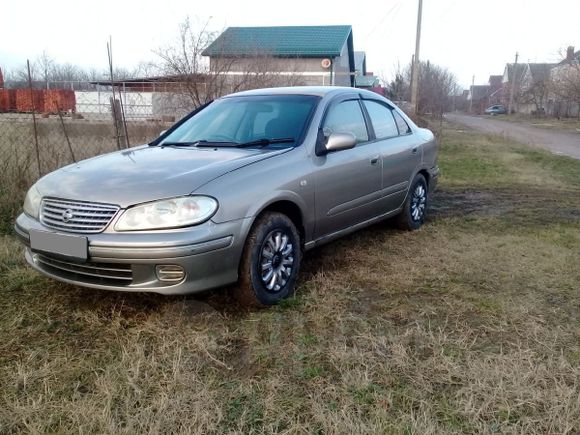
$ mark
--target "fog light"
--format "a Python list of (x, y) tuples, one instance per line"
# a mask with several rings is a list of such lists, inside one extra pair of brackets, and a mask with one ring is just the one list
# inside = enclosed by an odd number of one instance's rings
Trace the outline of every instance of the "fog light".
[(179, 282), (183, 280), (185, 276), (185, 271), (181, 266), (177, 265), (156, 265), (156, 275), (159, 281), (166, 282)]

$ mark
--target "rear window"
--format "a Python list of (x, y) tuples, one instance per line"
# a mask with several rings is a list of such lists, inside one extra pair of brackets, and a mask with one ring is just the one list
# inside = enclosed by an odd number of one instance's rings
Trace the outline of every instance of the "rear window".
[(377, 139), (383, 139), (398, 136), (399, 132), (391, 109), (388, 107), (380, 103), (372, 101), (364, 101), (364, 103), (372, 123), (376, 138)]
[(392, 112), (399, 131), (400, 136), (401, 135), (405, 135), (411, 133), (411, 130), (408, 124), (402, 116), (395, 110), (392, 111)]

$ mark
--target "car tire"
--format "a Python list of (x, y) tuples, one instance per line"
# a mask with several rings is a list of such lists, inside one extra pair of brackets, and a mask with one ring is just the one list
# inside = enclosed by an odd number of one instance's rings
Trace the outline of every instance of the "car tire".
[(295, 285), (299, 271), (302, 256), (300, 235), (293, 222), (286, 215), (276, 212), (266, 212), (257, 219), (249, 233), (240, 262), (239, 275), (239, 281), (234, 294), (240, 305), (250, 307), (260, 307), (274, 305), (294, 294)]
[(417, 174), (412, 181), (410, 190), (404, 203), (402, 212), (397, 217), (397, 226), (401, 229), (410, 231), (419, 229), (424, 223), (428, 205), (428, 186), (425, 177), (421, 174)]

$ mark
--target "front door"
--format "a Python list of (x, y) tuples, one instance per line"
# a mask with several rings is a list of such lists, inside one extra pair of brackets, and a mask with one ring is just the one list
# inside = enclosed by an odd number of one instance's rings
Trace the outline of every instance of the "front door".
[(351, 149), (331, 152), (323, 156), (314, 156), (316, 179), (315, 202), (317, 220), (315, 235), (316, 239), (331, 234), (374, 217), (380, 213), (379, 201), (382, 184), (382, 162), (377, 144), (369, 142), (369, 133), (358, 98), (334, 102), (326, 114), (322, 127), (324, 135), (347, 132), (354, 134), (357, 139), (357, 145)]

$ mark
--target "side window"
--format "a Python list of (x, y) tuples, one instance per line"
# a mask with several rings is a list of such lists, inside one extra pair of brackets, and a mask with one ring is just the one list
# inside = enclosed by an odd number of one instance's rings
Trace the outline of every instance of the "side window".
[(379, 139), (383, 139), (393, 137), (399, 134), (392, 111), (389, 107), (373, 101), (364, 101), (365, 107), (366, 107), (374, 129), (376, 138)]
[(326, 137), (332, 133), (353, 133), (357, 139), (357, 143), (368, 141), (368, 135), (363, 115), (358, 101), (353, 100), (344, 101), (331, 107), (326, 117), (323, 128), (323, 131)]
[(411, 130), (409, 126), (403, 117), (395, 110), (392, 111), (392, 112), (399, 131), (400, 136), (401, 135), (405, 135), (411, 133)]

